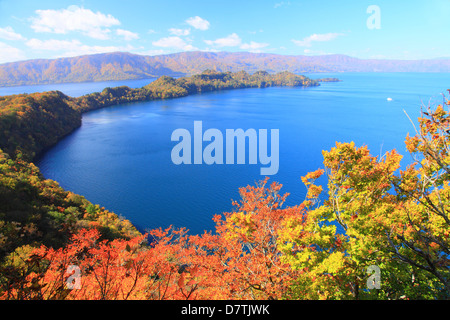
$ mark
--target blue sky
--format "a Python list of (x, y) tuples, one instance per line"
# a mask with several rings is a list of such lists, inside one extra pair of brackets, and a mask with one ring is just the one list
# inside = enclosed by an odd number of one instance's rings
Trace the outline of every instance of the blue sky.
[(166, 0), (162, 1), (140, 0), (70, 0), (47, 1), (0, 0), (0, 63), (37, 58), (54, 58), (117, 51), (122, 51), (150, 55), (196, 50), (205, 51), (243, 51), (273, 53), (287, 55), (305, 55), (344, 54), (359, 58), (390, 59), (429, 59), (450, 56), (450, 0), (392, 0), (388, 1), (378, 0), (305, 1), (301, 0), (207, 0)]

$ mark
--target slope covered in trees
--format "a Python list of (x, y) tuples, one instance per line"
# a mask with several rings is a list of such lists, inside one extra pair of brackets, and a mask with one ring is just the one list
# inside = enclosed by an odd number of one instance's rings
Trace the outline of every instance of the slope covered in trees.
[(35, 245), (44, 244), (49, 246), (58, 247), (66, 243), (70, 234), (78, 229), (88, 227), (98, 227), (104, 236), (110, 239), (121, 237), (130, 238), (139, 234), (134, 226), (125, 220), (97, 205), (93, 205), (83, 197), (72, 192), (63, 190), (55, 181), (44, 179), (39, 170), (34, 164), (24, 161), (19, 154), (16, 159), (11, 159), (8, 154), (0, 150), (0, 260), (17, 248), (26, 245)]
[(142, 88), (134, 89), (124, 86), (113, 88), (106, 88), (100, 93), (88, 94), (77, 99), (75, 109), (83, 111), (87, 111), (111, 105), (129, 102), (182, 97), (189, 95), (203, 92), (245, 88), (262, 88), (276, 86), (289, 86), (293, 87), (304, 86), (318, 86), (318, 82), (304, 76), (298, 75), (288, 72), (282, 72), (274, 74), (270, 74), (264, 71), (259, 71), (252, 74), (243, 71), (234, 73), (232, 72), (220, 72), (209, 70), (205, 70), (200, 74), (187, 77), (174, 78), (167, 76), (162, 76)]
[(34, 157), (37, 153), (55, 144), (61, 137), (66, 135), (81, 125), (81, 117), (80, 112), (73, 109), (70, 105), (74, 100), (58, 91), (51, 92), (6, 96), (0, 97), (0, 147), (6, 152), (13, 156), (18, 148), (30, 159)]

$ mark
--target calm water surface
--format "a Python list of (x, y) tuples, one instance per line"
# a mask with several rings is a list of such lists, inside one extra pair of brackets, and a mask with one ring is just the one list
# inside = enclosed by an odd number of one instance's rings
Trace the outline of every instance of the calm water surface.
[(100, 92), (107, 87), (115, 87), (125, 85), (131, 88), (140, 88), (155, 80), (157, 78), (153, 78), (149, 79), (144, 79), (120, 81), (89, 82), (81, 83), (70, 83), (54, 84), (42, 85), (22, 86), (0, 87), (0, 96), (16, 94), (30, 93), (57, 90), (62, 92), (69, 96), (76, 97), (95, 92)]
[[(346, 142), (354, 141), (357, 146), (367, 145), (375, 156), (394, 148), (405, 155), (404, 138), (409, 131), (413, 135), (414, 129), (405, 112), (414, 120), (419, 114), (421, 105), (431, 102), (443, 102), (441, 93), (450, 87), (450, 74), (395, 73), (342, 73), (344, 74), (310, 75), (314, 77), (336, 76), (344, 81), (336, 83), (323, 83), (320, 87), (306, 88), (283, 88), (245, 89), (196, 95), (177, 99), (120, 105), (84, 114), (82, 126), (46, 153), (37, 163), (45, 177), (58, 181), (64, 188), (83, 195), (89, 200), (125, 217), (142, 230), (172, 225), (189, 228), (193, 234), (214, 229), (213, 215), (232, 210), (231, 200), (239, 200), (238, 189), (262, 179), (259, 165), (174, 165), (171, 160), (171, 150), (176, 143), (171, 141), (171, 133), (179, 127), (193, 132), (193, 121), (203, 120), (203, 129), (216, 128), (225, 133), (225, 129), (279, 129), (280, 137), (279, 172), (270, 178), (283, 184), (283, 190), (290, 193), (287, 204), (299, 204), (304, 198), (306, 190), (299, 177), (322, 166), (322, 150), (328, 150), (335, 145), (335, 141)], [(72, 84), (70, 96), (82, 84)], [(401, 164), (405, 164), (411, 159), (407, 155)]]

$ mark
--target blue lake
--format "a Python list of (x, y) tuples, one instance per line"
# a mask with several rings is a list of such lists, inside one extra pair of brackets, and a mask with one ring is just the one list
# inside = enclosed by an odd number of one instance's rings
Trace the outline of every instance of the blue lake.
[(129, 86), (131, 88), (139, 88), (155, 80), (156, 78), (144, 79), (120, 81), (110, 81), (94, 82), (74, 83), (49, 84), (41, 85), (19, 86), (0, 87), (0, 96), (16, 94), (43, 92), (57, 90), (62, 92), (69, 96), (76, 97), (95, 92), (99, 92), (108, 87), (115, 87), (123, 85)]
[[(297, 204), (303, 201), (306, 189), (299, 178), (309, 172), (322, 167), (322, 150), (330, 150), (336, 143), (354, 141), (357, 146), (367, 145), (374, 156), (395, 148), (404, 155), (403, 166), (411, 160), (404, 147), (406, 133), (414, 134), (414, 128), (406, 114), (416, 121), (422, 104), (442, 102), (442, 95), (450, 86), (450, 74), (396, 73), (344, 73), (308, 75), (314, 78), (333, 76), (340, 78), (343, 82), (325, 83), (318, 87), (295, 88), (244, 89), (194, 95), (178, 99), (118, 105), (84, 114), (81, 127), (65, 138), (41, 157), (37, 163), (45, 177), (59, 182), (61, 186), (84, 196), (89, 200), (127, 218), (141, 230), (167, 226), (186, 227), (194, 234), (214, 229), (213, 215), (233, 210), (232, 200), (239, 200), (239, 188), (256, 182), (264, 178), (260, 173), (261, 164), (249, 165), (176, 165), (172, 163), (171, 152), (176, 143), (170, 140), (174, 129), (183, 128), (193, 133), (194, 121), (202, 121), (204, 130), (215, 128), (224, 133), (226, 129), (279, 129), (279, 171), (269, 179), (282, 183), (284, 192), (290, 193), (287, 204)], [(72, 84), (66, 89), (57, 89), (73, 96), (80, 95), (83, 84)], [(135, 87), (145, 85), (150, 80), (135, 83)], [(130, 85), (129, 81), (113, 85)]]

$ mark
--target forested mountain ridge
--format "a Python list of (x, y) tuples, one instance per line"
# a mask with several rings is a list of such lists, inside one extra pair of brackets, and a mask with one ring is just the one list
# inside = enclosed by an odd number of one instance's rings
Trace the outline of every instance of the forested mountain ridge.
[(82, 82), (97, 81), (120, 80), (149, 78), (166, 74), (175, 76), (182, 75), (164, 67), (159, 64), (150, 64), (144, 56), (135, 55), (124, 53), (111, 53), (107, 54), (90, 55), (68, 58), (31, 60), (20, 62), (8, 63), (0, 65), (0, 86), (17, 85), (24, 85), (58, 83)]
[(253, 73), (259, 70), (265, 70), (272, 73), (276, 72), (287, 71), (298, 74), (321, 72), (450, 72), (450, 59), (408, 60), (359, 59), (340, 54), (316, 56), (309, 56), (299, 55), (295, 56), (261, 53), (235, 52), (203, 52), (195, 51), (153, 56), (147, 56), (121, 52), (98, 54), (66, 58), (50, 59), (40, 59), (0, 64), (0, 86), (24, 85), (58, 83), (138, 79), (143, 79), (165, 75), (174, 77), (198, 74), (207, 69), (236, 72), (241, 71)]

